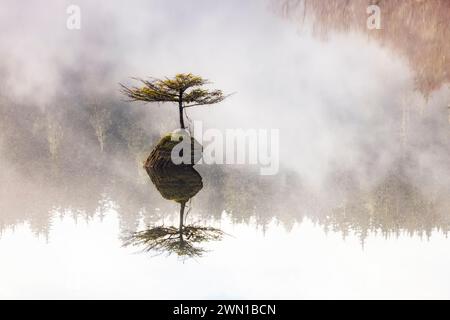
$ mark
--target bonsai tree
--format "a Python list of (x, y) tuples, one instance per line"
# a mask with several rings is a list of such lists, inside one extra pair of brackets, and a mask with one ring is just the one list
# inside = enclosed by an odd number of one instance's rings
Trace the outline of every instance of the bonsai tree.
[(223, 101), (226, 97), (221, 90), (208, 90), (201, 87), (210, 82), (200, 77), (190, 74), (178, 74), (172, 79), (167, 78), (161, 79), (153, 78), (146, 80), (134, 78), (142, 83), (143, 87), (127, 87), (121, 83), (122, 92), (133, 101), (156, 102), (160, 103), (171, 102), (178, 103), (180, 127), (185, 130), (183, 110), (190, 107), (213, 104)]

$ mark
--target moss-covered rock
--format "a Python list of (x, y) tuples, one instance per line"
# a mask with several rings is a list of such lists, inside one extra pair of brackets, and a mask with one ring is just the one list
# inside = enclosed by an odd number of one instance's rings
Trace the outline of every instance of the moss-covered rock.
[[(146, 170), (150, 169), (157, 170), (175, 166), (193, 166), (201, 159), (202, 153), (202, 147), (200, 143), (184, 131), (175, 131), (164, 136), (153, 149), (146, 161), (144, 165)], [(187, 161), (183, 163), (174, 163), (172, 159), (172, 151), (177, 146), (177, 151), (181, 150), (179, 154), (181, 158), (183, 150), (188, 150), (189, 146), (183, 145), (189, 143), (190, 139), (190, 150), (191, 156), (186, 158)]]

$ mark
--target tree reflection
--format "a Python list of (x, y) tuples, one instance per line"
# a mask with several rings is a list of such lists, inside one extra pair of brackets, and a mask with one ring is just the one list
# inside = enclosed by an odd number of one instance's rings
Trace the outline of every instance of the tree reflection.
[(164, 198), (170, 200), (174, 201), (180, 204), (179, 227), (171, 226), (167, 227), (163, 226), (155, 226), (142, 231), (135, 232), (125, 240), (124, 246), (138, 246), (143, 247), (145, 252), (154, 252), (158, 254), (167, 253), (168, 255), (175, 254), (181, 257), (199, 257), (203, 255), (206, 250), (195, 245), (201, 243), (220, 240), (223, 236), (223, 232), (217, 228), (193, 225), (184, 225), (186, 216), (185, 212), (186, 208), (186, 203), (200, 191), (203, 187), (202, 178), (198, 172), (191, 167), (180, 166), (167, 168), (163, 170), (154, 170), (148, 167), (147, 171), (154, 185)]

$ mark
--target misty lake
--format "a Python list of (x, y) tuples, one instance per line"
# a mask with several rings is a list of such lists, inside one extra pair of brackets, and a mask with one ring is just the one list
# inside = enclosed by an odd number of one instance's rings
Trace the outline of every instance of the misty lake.
[[(6, 54), (0, 66), (0, 167), (0, 298), (89, 299), (344, 299), (450, 298), (450, 78), (450, 9), (449, 2), (381, 1), (381, 29), (367, 30), (367, 1), (300, 1), (281, 0), (214, 3), (210, 1), (178, 2), (132, 0), (132, 7), (112, 0), (101, 9), (88, 0), (79, 1), (82, 15), (81, 30), (66, 30), (65, 1), (41, 8), (37, 2), (24, 11), (14, 0), (7, 0), (8, 16), (0, 13), (1, 47)], [(219, 104), (189, 109), (186, 115), (188, 126), (199, 120), (205, 130), (278, 130), (277, 172), (262, 176), (259, 164), (201, 164), (158, 172), (147, 170), (142, 166), (161, 137), (178, 127), (178, 110), (169, 104), (154, 105), (131, 103), (122, 97), (118, 83), (133, 84), (131, 77), (164, 76), (187, 71), (206, 76), (227, 93), (235, 93)]]

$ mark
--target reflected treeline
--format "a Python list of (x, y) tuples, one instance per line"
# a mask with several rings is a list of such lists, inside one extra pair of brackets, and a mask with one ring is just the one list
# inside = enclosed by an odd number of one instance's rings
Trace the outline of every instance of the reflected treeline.
[[(325, 36), (334, 31), (343, 32), (358, 31), (376, 39), (388, 47), (400, 53), (408, 59), (410, 65), (415, 72), (417, 89), (426, 96), (443, 85), (450, 82), (450, 22), (450, 2), (446, 0), (361, 0), (329, 0), (325, 1), (309, 0), (275, 0), (282, 14), (300, 23), (311, 22), (315, 33), (321, 36)], [(381, 10), (381, 30), (371, 30), (367, 29), (368, 5), (378, 5)]]
[(352, 192), (348, 192), (346, 196), (341, 199), (341, 204), (322, 215), (318, 215), (315, 221), (324, 226), (326, 230), (339, 231), (345, 236), (352, 233), (358, 235), (363, 244), (369, 234), (381, 234), (385, 237), (396, 237), (403, 233), (411, 236), (430, 237), (433, 231), (437, 231), (447, 235), (450, 229), (450, 202), (448, 198), (449, 188), (430, 189), (425, 194), (423, 186), (414, 185), (404, 174), (397, 172), (391, 172), (391, 174), (384, 178), (369, 190), (353, 188)]
[[(348, 173), (338, 173), (317, 190), (304, 186), (298, 173), (284, 169), (277, 176), (260, 176), (257, 168), (218, 166), (196, 166), (202, 177), (195, 170), (178, 172), (170, 176), (152, 176), (153, 184), (149, 178), (144, 179), (136, 173), (125, 177), (120, 175), (102, 175), (93, 171), (90, 175), (64, 177), (62, 173), (59, 179), (48, 180), (38, 190), (35, 183), (15, 179), (12, 175), (0, 177), (5, 182), (0, 189), (0, 227), (2, 231), (27, 221), (36, 234), (47, 235), (56, 214), (73, 216), (78, 219), (90, 219), (95, 216), (102, 215), (111, 207), (118, 211), (122, 238), (138, 230), (139, 225), (154, 226), (170, 214), (179, 213), (181, 217), (179, 226), (160, 226), (152, 231), (135, 234), (142, 244), (146, 241), (166, 249), (176, 235), (180, 236), (180, 226), (183, 232), (192, 234), (183, 238), (198, 241), (215, 239), (220, 233), (206, 227), (194, 229), (184, 226), (187, 203), (193, 198), (189, 215), (193, 220), (211, 223), (219, 222), (225, 213), (235, 223), (247, 223), (263, 231), (272, 221), (281, 224), (288, 230), (306, 218), (328, 230), (340, 232), (344, 235), (357, 232), (363, 242), (368, 234), (375, 232), (388, 236), (396, 236), (400, 234), (430, 236), (433, 231), (448, 233), (450, 226), (450, 189), (438, 180), (424, 185), (420, 176), (429, 174), (413, 171), (418, 177), (412, 177), (403, 162), (372, 186), (363, 186)], [(157, 243), (163, 237), (172, 239), (163, 245)], [(130, 173), (134, 173), (134, 167), (129, 164)], [(200, 253), (195, 251), (188, 253), (194, 255)]]

